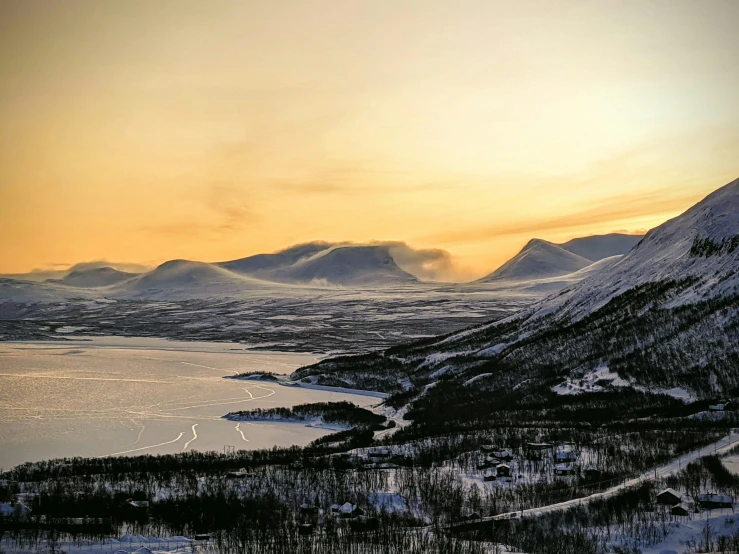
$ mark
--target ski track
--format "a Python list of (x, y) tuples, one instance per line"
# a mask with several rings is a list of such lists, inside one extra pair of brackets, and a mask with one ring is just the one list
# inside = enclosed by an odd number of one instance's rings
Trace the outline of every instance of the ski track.
[(197, 431), (196, 433), (196, 428), (198, 425), (197, 423), (192, 426), (193, 436), (193, 438), (186, 442), (184, 446), (183, 447), (183, 451), (187, 449), (188, 446), (198, 438)]
[(134, 446), (139, 443), (141, 439), (146, 427), (144, 423), (139, 423), (135, 420), (132, 417), (131, 422), (137, 425), (141, 425), (137, 438), (134, 442), (125, 446)]
[(97, 456), (96, 459), (98, 459), (136, 452), (146, 450), (153, 448), (170, 444), (177, 442), (184, 436), (184, 432), (180, 432), (179, 436), (173, 440), (157, 444), (130, 450), (118, 452), (101, 456)]

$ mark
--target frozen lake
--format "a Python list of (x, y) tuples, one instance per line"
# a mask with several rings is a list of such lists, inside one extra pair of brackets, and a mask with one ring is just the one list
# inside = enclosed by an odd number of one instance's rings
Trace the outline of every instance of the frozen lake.
[(255, 370), (289, 373), (298, 367), (315, 362), (319, 358), (306, 354), (248, 351), (240, 344), (179, 342), (157, 339), (113, 337), (96, 337), (65, 342), (0, 342), (0, 468), (9, 468), (20, 463), (58, 457), (157, 454), (197, 450), (223, 450), (226, 446), (249, 449), (305, 444), (331, 431), (286, 423), (236, 423), (221, 419), (227, 412), (255, 408), (266, 408), (312, 402), (349, 400), (363, 407), (379, 403), (377, 398), (336, 392), (289, 387), (268, 383), (222, 379), (226, 375)]

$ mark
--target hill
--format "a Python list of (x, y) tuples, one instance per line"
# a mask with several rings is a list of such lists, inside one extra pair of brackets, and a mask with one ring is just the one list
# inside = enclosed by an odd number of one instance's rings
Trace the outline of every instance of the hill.
[(311, 257), (336, 245), (332, 243), (324, 242), (312, 242), (294, 246), (271, 254), (260, 254), (226, 262), (217, 263), (217, 265), (226, 269), (240, 273), (257, 277), (262, 276), (273, 270), (294, 264), (302, 259)]
[(309, 257), (301, 259), (291, 265), (259, 274), (266, 279), (286, 283), (375, 287), (389, 285), (417, 283), (417, 278), (403, 270), (396, 264), (387, 246), (352, 246), (334, 247)]
[(576, 272), (590, 265), (593, 261), (568, 251), (561, 247), (550, 242), (539, 239), (532, 239), (517, 255), (491, 274), (479, 280), (480, 283), (487, 283), (495, 281), (525, 281), (560, 276)]
[(124, 281), (136, 276), (139, 274), (127, 272), (117, 270), (111, 267), (102, 267), (93, 269), (72, 271), (61, 279), (49, 281), (73, 287), (87, 288), (104, 287)]
[(112, 286), (106, 290), (106, 296), (117, 297), (133, 297), (162, 299), (175, 298), (189, 298), (235, 296), (251, 290), (268, 288), (270, 284), (244, 276), (212, 264), (183, 260), (172, 260), (162, 264), (152, 271)]
[(565, 243), (558, 245), (563, 249), (594, 262), (607, 258), (628, 253), (643, 237), (643, 235), (636, 235), (616, 233), (602, 235), (596, 235), (573, 239)]
[[(461, 395), (468, 406), (486, 406), (495, 398), (527, 398), (527, 402), (550, 402), (552, 395), (612, 391), (626, 388), (666, 393), (685, 398), (701, 397), (708, 398), (728, 393), (739, 385), (739, 179), (714, 192), (680, 216), (650, 231), (632, 251), (573, 285), (508, 318), (435, 339), (397, 347), (381, 353), (325, 361), (295, 373), (293, 377), (316, 376), (320, 383), (364, 385), (394, 393), (410, 387), (404, 398), (422, 398), (421, 404), (448, 407)], [(434, 417), (426, 410), (424, 417)]]

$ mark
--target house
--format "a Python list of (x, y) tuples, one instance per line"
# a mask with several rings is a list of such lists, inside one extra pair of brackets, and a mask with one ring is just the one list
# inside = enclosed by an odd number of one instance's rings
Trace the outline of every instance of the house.
[(690, 504), (686, 502), (681, 502), (671, 508), (671, 514), (675, 516), (688, 516), (694, 512), (694, 507)]
[(562, 476), (573, 475), (576, 471), (576, 467), (571, 463), (564, 463), (562, 464), (557, 464), (554, 471), (556, 476)]
[(658, 494), (656, 498), (658, 503), (664, 505), (670, 506), (674, 506), (680, 503), (683, 495), (671, 488), (667, 488)]
[(696, 499), (700, 507), (704, 509), (708, 509), (733, 508), (734, 498), (730, 496), (726, 495), (711, 493), (706, 493), (697, 495)]
[(319, 509), (317, 506), (306, 503), (304, 503), (300, 505), (300, 513), (306, 515), (313, 515), (318, 513)]
[(495, 481), (497, 478), (497, 473), (495, 470), (491, 469), (487, 469), (483, 471), (483, 481), (486, 482)]
[(492, 455), (493, 456), (498, 459), (505, 461), (511, 461), (513, 458), (513, 454), (508, 450), (499, 450), (493, 452)]
[(573, 462), (577, 460), (577, 455), (574, 450), (568, 449), (563, 449), (557, 451), (555, 455), (555, 460), (560, 463), (564, 463)]
[(304, 523), (306, 524), (302, 524), (298, 525), (298, 531), (299, 535), (308, 536), (306, 535), (311, 535), (313, 532), (313, 526), (312, 524)]
[(364, 515), (364, 511), (360, 508), (353, 504), (348, 502), (339, 507), (339, 513), (342, 518), (352, 518)]
[(727, 404), (723, 402), (713, 405), (709, 405), (709, 411), (725, 411), (727, 408)]
[(341, 509), (341, 505), (337, 504), (332, 504), (329, 509), (331, 514), (339, 514)]
[(510, 477), (511, 469), (509, 465), (505, 464), (501, 464), (496, 467), (496, 473), (497, 477)]
[(491, 462), (493, 461), (486, 460), (476, 466), (478, 471), (479, 470), (483, 470), (495, 467), (497, 465), (496, 462)]

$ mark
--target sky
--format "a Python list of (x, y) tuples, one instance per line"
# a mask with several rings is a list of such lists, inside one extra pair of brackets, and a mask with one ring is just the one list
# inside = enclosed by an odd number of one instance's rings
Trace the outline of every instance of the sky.
[(478, 277), (501, 265), (533, 237), (559, 242), (575, 237), (616, 231), (641, 232), (679, 214), (713, 190), (739, 176), (739, 2), (732, 0), (264, 0), (0, 0), (0, 273), (23, 272), (97, 260), (153, 265), (176, 258), (219, 262), (310, 241), (404, 241), (413, 247), (445, 249), (453, 256), (458, 280)]

